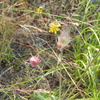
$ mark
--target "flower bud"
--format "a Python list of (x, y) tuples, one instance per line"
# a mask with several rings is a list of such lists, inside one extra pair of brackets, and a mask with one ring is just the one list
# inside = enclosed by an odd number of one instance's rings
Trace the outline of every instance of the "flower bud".
[(37, 66), (40, 62), (39, 58), (34, 56), (33, 55), (30, 59), (30, 65), (33, 67)]

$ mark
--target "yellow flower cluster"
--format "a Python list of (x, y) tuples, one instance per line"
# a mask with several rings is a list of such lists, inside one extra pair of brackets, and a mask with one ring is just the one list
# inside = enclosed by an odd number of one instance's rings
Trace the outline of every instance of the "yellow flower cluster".
[(37, 10), (38, 13), (42, 13), (43, 11), (43, 6), (40, 6)]
[(58, 27), (61, 27), (60, 23), (56, 21), (54, 22), (53, 22), (49, 25), (50, 27), (49, 32), (51, 32), (55, 34), (58, 32), (56, 31), (60, 31), (60, 28)]

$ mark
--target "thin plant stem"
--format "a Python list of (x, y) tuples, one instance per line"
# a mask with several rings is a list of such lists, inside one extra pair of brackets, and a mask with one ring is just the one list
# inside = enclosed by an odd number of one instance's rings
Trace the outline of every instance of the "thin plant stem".
[(61, 92), (62, 88), (61, 90), (62, 85), (62, 81), (61, 70), (61, 64), (63, 53), (63, 49), (62, 49), (60, 54), (59, 61), (60, 71), (59, 84), (59, 100), (63, 100), (61, 98)]

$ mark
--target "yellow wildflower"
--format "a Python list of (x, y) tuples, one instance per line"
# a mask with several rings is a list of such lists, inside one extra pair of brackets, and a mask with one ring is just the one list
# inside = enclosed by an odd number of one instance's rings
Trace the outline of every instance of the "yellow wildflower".
[(42, 13), (43, 11), (43, 6), (40, 6), (37, 10), (38, 13)]
[(38, 13), (42, 13), (44, 11), (40, 8), (38, 8), (37, 11)]
[(60, 28), (58, 27), (61, 27), (60, 23), (56, 21), (54, 22), (53, 22), (49, 25), (50, 27), (49, 32), (55, 33), (56, 35), (57, 31), (60, 31)]

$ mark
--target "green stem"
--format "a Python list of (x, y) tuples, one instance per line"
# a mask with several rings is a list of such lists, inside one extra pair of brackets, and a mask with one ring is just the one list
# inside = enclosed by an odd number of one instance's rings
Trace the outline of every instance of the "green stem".
[(61, 70), (61, 63), (63, 54), (63, 50), (62, 48), (61, 53), (59, 59), (60, 71), (59, 84), (59, 100), (63, 100), (61, 98), (61, 91), (62, 83)]

